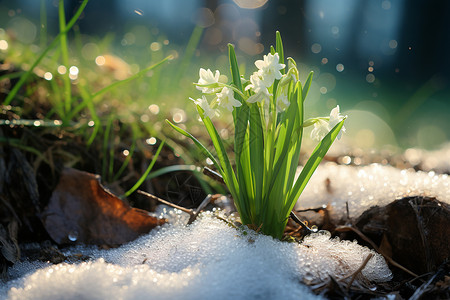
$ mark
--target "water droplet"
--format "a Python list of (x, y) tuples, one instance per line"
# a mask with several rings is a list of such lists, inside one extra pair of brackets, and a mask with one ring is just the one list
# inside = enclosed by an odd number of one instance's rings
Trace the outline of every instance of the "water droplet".
[(303, 281), (304, 283), (309, 285), (310, 284), (311, 284), (314, 279), (314, 277), (312, 273), (308, 272), (303, 276)]
[(75, 231), (70, 231), (68, 235), (68, 239), (73, 242), (77, 241), (78, 236), (78, 232), (74, 230)]

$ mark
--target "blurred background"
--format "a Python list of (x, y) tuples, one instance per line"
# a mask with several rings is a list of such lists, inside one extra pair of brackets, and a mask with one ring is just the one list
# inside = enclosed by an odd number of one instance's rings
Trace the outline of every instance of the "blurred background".
[[(161, 76), (160, 81), (169, 86), (173, 76), (182, 76), (181, 82), (171, 89), (186, 91), (174, 97), (180, 118), (178, 124), (184, 121), (186, 107), (193, 105), (186, 99), (198, 96), (193, 86), (183, 90), (183, 82), (191, 83), (197, 80), (199, 67), (218, 69), (223, 73), (227, 72), (227, 43), (236, 44), (239, 60), (248, 77), (254, 70), (253, 62), (269, 51), (269, 46), (274, 43), (276, 29), (281, 32), (285, 48), (285, 55), (293, 57), (300, 66), (301, 78), (305, 78), (311, 69), (316, 73), (306, 104), (307, 116), (327, 115), (332, 108), (339, 104), (343, 113), (349, 115), (345, 142), (364, 149), (389, 145), (402, 148), (415, 147), (434, 149), (450, 140), (450, 1), (362, 0), (188, 0), (90, 0), (76, 28), (84, 38), (79, 46), (84, 59), (96, 63), (104, 43), (108, 43), (109, 51), (128, 65), (132, 73), (156, 57), (159, 52), (169, 53), (178, 58), (170, 63), (178, 66), (179, 74)], [(10, 51), (6, 36), (35, 49), (36, 53), (58, 33), (58, 0), (0, 0), (0, 52)], [(66, 20), (70, 19), (81, 1), (65, 0)], [(164, 106), (151, 97), (161, 92), (161, 88), (156, 92), (146, 94), (147, 103)], [(194, 44), (195, 50), (187, 61), (183, 55)], [(43, 31), (48, 39), (43, 41)]]

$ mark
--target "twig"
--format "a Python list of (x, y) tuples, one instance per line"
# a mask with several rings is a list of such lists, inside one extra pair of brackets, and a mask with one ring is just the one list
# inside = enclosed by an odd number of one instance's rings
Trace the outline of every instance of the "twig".
[(364, 269), (369, 261), (374, 255), (373, 253), (369, 253), (367, 257), (365, 259), (361, 265), (352, 275), (350, 281), (347, 285), (347, 290), (349, 290), (354, 281), (355, 280), (357, 275)]
[(185, 208), (174, 204), (144, 191), (140, 190), (136, 192), (147, 197), (158, 201), (173, 208), (178, 209), (190, 215), (190, 217), (187, 224), (192, 224), (196, 219), (203, 208), (210, 202), (212, 198), (216, 196), (217, 195), (207, 195), (207, 196), (197, 208), (194, 212), (194, 210)]
[(354, 232), (367, 242), (379, 253), (391, 264), (396, 267), (402, 270), (415, 277), (419, 276), (413, 272), (402, 266), (396, 262), (390, 257), (379, 250), (379, 249), (371, 239), (370, 239), (359, 230), (356, 228), (352, 226), (339, 226), (334, 230), (339, 231), (352, 231)]
[(310, 208), (298, 210), (295, 210), (295, 212), (310, 212), (308, 211), (318, 212), (324, 210), (328, 209), (327, 208), (325, 205), (323, 206), (314, 208)]
[(193, 213), (192, 209), (187, 209), (183, 207), (179, 206), (165, 200), (151, 194), (143, 191), (141, 190), (139, 190), (136, 192), (147, 197), (148, 198), (158, 201), (164, 204), (174, 208), (178, 209), (191, 215)]
[(307, 230), (307, 235), (317, 232), (317, 230), (314, 230), (310, 228), (303, 222), (299, 219), (297, 215), (292, 211), (291, 210), (290, 216), (292, 219), (304, 229)]
[(213, 196), (210, 193), (202, 202), (192, 214), (190, 214), (190, 217), (188, 223), (187, 223), (188, 225), (193, 223), (196, 219), (200, 212), (211, 200)]
[(443, 271), (443, 269), (440, 269), (426, 282), (421, 285), (409, 299), (412, 300), (416, 300), (420, 299), (427, 290), (428, 288), (433, 282), (436, 278), (437, 277), (442, 275)]
[(220, 183), (225, 184), (225, 183), (222, 176), (218, 173), (207, 167), (204, 167), (203, 170), (203, 174), (204, 174), (209, 177), (215, 180)]

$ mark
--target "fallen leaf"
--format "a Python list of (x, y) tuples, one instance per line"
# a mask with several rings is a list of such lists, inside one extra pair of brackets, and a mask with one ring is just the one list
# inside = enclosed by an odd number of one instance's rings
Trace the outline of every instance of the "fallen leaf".
[(52, 195), (48, 205), (42, 215), (43, 224), (51, 238), (59, 244), (64, 244), (76, 242), (87, 244), (117, 246), (135, 239), (139, 236), (148, 232), (154, 228), (167, 222), (149, 215), (146, 211), (131, 207), (105, 189), (98, 180), (100, 176), (66, 167), (61, 174), (60, 180)]
[(373, 207), (360, 216), (355, 223), (357, 227), (366, 235), (370, 237), (375, 243), (380, 245), (380, 249), (388, 254), (397, 262), (403, 266), (416, 273), (421, 274), (434, 271), (445, 261), (450, 257), (450, 245), (447, 240), (450, 235), (450, 206), (433, 198), (417, 196), (419, 197), (409, 197), (394, 201), (388, 205), (383, 207)]

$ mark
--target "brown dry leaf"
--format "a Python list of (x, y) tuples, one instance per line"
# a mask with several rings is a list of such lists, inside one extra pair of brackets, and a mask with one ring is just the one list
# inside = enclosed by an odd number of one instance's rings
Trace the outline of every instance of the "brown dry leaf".
[(52, 239), (59, 244), (63, 244), (76, 241), (81, 243), (90, 244), (116, 246), (134, 240), (140, 235), (147, 233), (157, 226), (165, 223), (166, 221), (151, 216), (144, 210), (133, 208), (103, 188), (99, 182), (99, 176), (66, 167), (61, 174), (60, 180), (52, 195), (48, 205), (42, 215), (43, 224)]
[(436, 270), (439, 266), (450, 257), (450, 245), (447, 240), (450, 235), (450, 206), (434, 198), (422, 197), (409, 197), (397, 200), (384, 207), (374, 207), (368, 210), (358, 218), (355, 224), (364, 234), (368, 236), (374, 241), (381, 239), (381, 249), (391, 255), (394, 260), (403, 266), (418, 274), (422, 274)]

